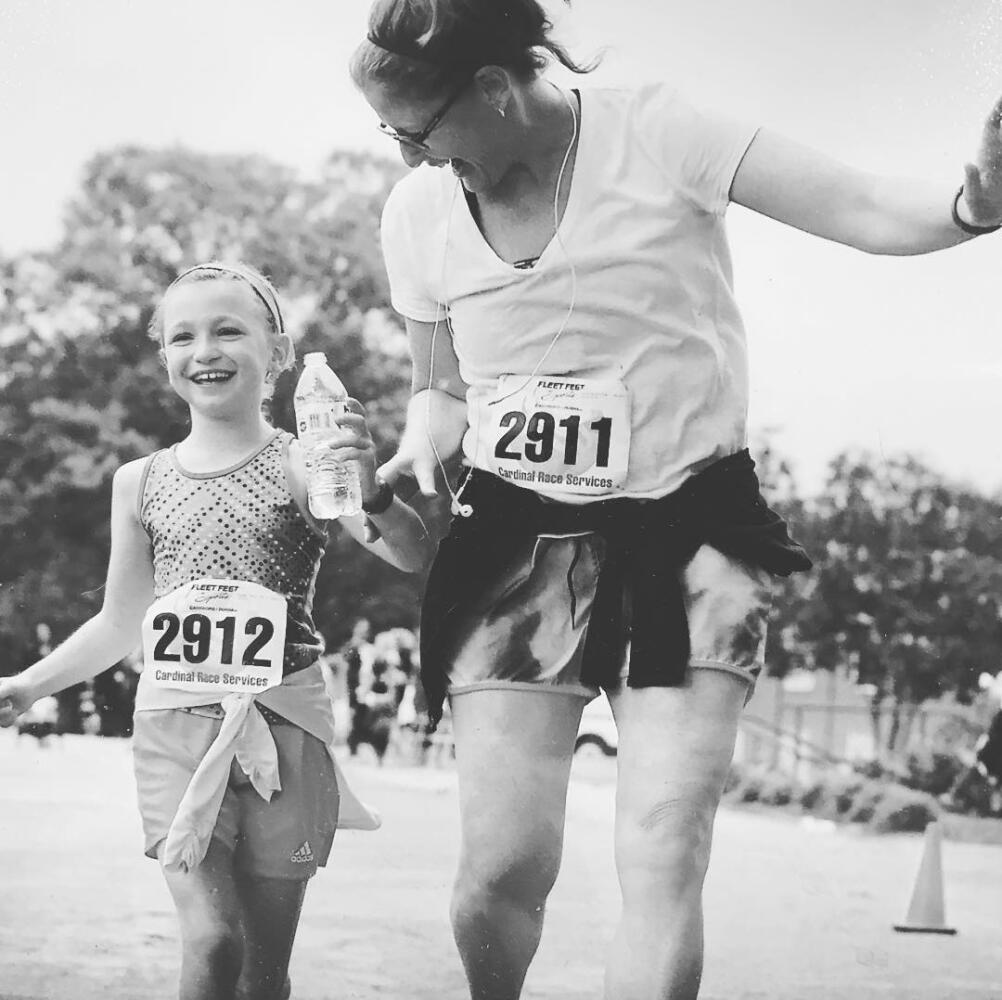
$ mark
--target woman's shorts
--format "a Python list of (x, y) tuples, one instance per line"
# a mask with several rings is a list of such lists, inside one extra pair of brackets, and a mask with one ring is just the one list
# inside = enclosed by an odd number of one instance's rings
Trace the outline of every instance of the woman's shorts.
[[(235, 760), (212, 837), (233, 852), (235, 868), (246, 875), (293, 880), (310, 879), (328, 860), (337, 823), (339, 798), (335, 773), (329, 752), (321, 740), (270, 712), (266, 716), (277, 748), (281, 789), (266, 802), (255, 790)], [(145, 854), (156, 858), (194, 771), (218, 732), (224, 715), (219, 705), (194, 708), (142, 711), (135, 713), (133, 752), (139, 805), (145, 836)]]
[[(605, 542), (597, 534), (532, 538), (465, 621), (455, 626), (458, 642), (449, 673), (449, 692), (452, 697), (474, 690), (520, 688), (594, 698), (598, 690), (580, 681), (584, 644)], [(771, 606), (772, 578), (767, 572), (737, 561), (704, 544), (682, 573), (691, 647), (690, 669), (712, 669), (728, 672), (749, 682), (749, 696), (764, 662), (767, 620)], [(629, 594), (624, 595), (624, 630), (618, 688), (627, 679), (629, 652)]]

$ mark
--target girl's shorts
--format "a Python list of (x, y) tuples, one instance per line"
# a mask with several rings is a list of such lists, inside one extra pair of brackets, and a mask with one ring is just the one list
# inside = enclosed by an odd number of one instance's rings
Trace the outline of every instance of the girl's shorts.
[[(449, 695), (456, 696), (473, 690), (521, 688), (593, 698), (599, 690), (581, 682), (581, 667), (586, 633), (605, 544), (597, 534), (532, 538), (464, 623), (456, 623), (456, 652), (449, 671)], [(691, 648), (690, 669), (723, 670), (748, 682), (748, 698), (763, 667), (767, 622), (771, 606), (772, 577), (765, 571), (737, 561), (704, 544), (682, 572)], [(624, 595), (624, 634), (622, 638), (622, 661), (616, 690), (625, 682), (628, 673), (630, 600)]]
[[(269, 711), (266, 715), (277, 749), (281, 789), (266, 802), (255, 790), (235, 760), (212, 837), (233, 853), (235, 869), (247, 875), (293, 880), (306, 880), (328, 861), (337, 824), (339, 797), (333, 764), (324, 742)], [(147, 856), (156, 858), (194, 771), (219, 730), (224, 713), (220, 705), (209, 705), (194, 708), (142, 711), (135, 713), (133, 744), (134, 767)]]

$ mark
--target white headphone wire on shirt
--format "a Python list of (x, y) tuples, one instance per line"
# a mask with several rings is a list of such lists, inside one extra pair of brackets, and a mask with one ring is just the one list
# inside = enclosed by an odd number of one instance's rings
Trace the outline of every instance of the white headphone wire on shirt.
[[(568, 105), (572, 119), (572, 135), (564, 154), (558, 174), (553, 201), (554, 238), (569, 266), (571, 287), (568, 309), (560, 326), (534, 368), (522, 384), (504, 396), (489, 402), (487, 406), (493, 406), (522, 391), (538, 373), (567, 327), (576, 305), (577, 280), (576, 269), (560, 233), (559, 197), (567, 164), (579, 135), (578, 116), (570, 99), (562, 89), (553, 84)], [(464, 480), (457, 491), (453, 491), (447, 477), (444, 464), (431, 433), (431, 391), (434, 386), (435, 348), (440, 319), (437, 311), (431, 337), (426, 405), (426, 430), (438, 465), (451, 498), (451, 513), (456, 516), (470, 517), (473, 512), (472, 505), (461, 503), (461, 496), (468, 480)], [(444, 311), (447, 326), (454, 343), (455, 338), (445, 289), (451, 220), (457, 196), (462, 182), (457, 178), (447, 215), (440, 282), (441, 298), (440, 306)]]

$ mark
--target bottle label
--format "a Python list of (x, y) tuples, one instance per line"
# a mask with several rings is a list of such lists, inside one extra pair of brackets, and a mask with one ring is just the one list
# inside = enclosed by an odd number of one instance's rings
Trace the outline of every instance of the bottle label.
[(296, 407), (297, 433), (300, 438), (305, 436), (316, 435), (322, 436), (338, 430), (338, 418), (341, 409), (340, 404), (329, 402), (319, 404), (308, 404)]
[(230, 693), (257, 694), (282, 683), (287, 615), (286, 599), (280, 594), (250, 581), (202, 579), (186, 584), (151, 604), (144, 619), (142, 630), (145, 670), (155, 687), (217, 695)]

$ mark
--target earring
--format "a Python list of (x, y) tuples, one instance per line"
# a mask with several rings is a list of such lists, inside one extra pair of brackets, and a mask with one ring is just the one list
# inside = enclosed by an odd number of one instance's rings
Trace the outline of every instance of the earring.
[(499, 115), (504, 119), (506, 115), (505, 107), (498, 105), (496, 109)]

